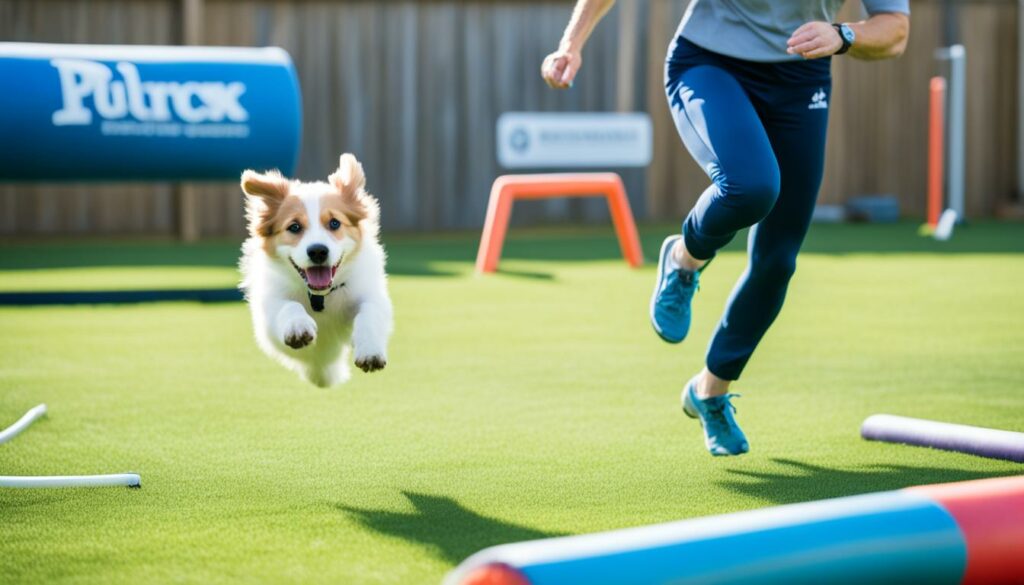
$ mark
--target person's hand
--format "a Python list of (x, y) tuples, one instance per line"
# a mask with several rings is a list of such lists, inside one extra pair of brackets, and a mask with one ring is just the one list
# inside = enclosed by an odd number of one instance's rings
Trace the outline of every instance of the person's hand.
[(571, 87), (574, 79), (582, 65), (582, 57), (577, 53), (561, 49), (548, 55), (542, 63), (541, 73), (544, 80), (551, 88), (564, 89)]
[(833, 55), (842, 48), (843, 42), (837, 30), (829, 22), (807, 22), (798, 28), (787, 41), (787, 53), (801, 56), (806, 59), (814, 59)]

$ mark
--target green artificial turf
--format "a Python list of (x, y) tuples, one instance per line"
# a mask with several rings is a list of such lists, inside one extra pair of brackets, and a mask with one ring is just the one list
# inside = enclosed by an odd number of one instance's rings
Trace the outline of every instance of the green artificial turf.
[[(738, 418), (751, 440), (752, 452), (738, 459), (713, 459), (704, 451), (698, 425), (681, 415), (677, 396), (684, 381), (701, 366), (704, 347), (744, 259), (740, 242), (721, 255), (702, 280), (691, 339), (679, 346), (665, 345), (651, 331), (646, 312), (655, 267), (631, 270), (622, 262), (610, 230), (514, 230), (500, 274), (481, 278), (471, 274), (477, 236), (388, 237), (397, 328), (387, 369), (327, 392), (304, 384), (257, 351), (245, 305), (174, 303), (123, 306), (0, 308), (0, 427), (41, 401), (50, 405), (50, 415), (0, 449), (0, 473), (22, 475), (137, 471), (142, 475), (143, 489), (0, 490), (0, 581), (6, 583), (233, 582), (436, 583), (454, 564), (482, 547), (510, 541), (617, 528), (923, 484), (1023, 473), (1022, 465), (933, 450), (865, 442), (858, 437), (859, 422), (872, 413), (883, 412), (1024, 431), (1024, 228), (1018, 225), (972, 225), (944, 244), (918, 237), (909, 223), (890, 226), (814, 226), (784, 311), (739, 383)], [(154, 242), (34, 244), (0, 243), (0, 290), (231, 286), (237, 241), (190, 247)], [(654, 257), (666, 227), (641, 227), (647, 257)]]

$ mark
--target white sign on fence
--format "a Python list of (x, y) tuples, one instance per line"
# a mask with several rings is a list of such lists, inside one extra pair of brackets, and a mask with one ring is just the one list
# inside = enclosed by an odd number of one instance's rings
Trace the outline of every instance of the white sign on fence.
[(574, 168), (645, 167), (650, 163), (652, 154), (652, 129), (649, 115), (642, 113), (563, 113), (507, 112), (499, 117), (497, 125), (497, 154), (499, 163), (506, 168)]

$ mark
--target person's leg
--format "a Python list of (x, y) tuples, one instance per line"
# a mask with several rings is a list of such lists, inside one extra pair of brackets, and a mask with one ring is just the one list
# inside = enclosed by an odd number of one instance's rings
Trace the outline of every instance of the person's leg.
[(750, 99), (738, 80), (728, 70), (712, 65), (700, 65), (684, 69), (668, 83), (669, 103), (680, 137), (694, 159), (708, 175), (712, 183), (703, 193), (683, 224), (683, 240), (687, 254), (698, 261), (707, 261), (733, 238), (737, 231), (760, 221), (771, 211), (779, 194), (780, 172), (768, 135)]
[(666, 89), (670, 107), (679, 133), (687, 149), (712, 181), (684, 222), (682, 236), (670, 236), (663, 245), (659, 261), (658, 279), (651, 301), (651, 321), (656, 333), (668, 342), (679, 343), (687, 336), (690, 323), (690, 303), (698, 285), (699, 269), (733, 238), (737, 231), (761, 220), (773, 207), (779, 191), (779, 170), (768, 136), (748, 95), (735, 76), (699, 49), (682, 44), (683, 50), (697, 52), (668, 63)]
[[(659, 268), (659, 278), (652, 301), (651, 314), (655, 329), (666, 341), (682, 341), (689, 327), (690, 301), (697, 287), (699, 270), (742, 229), (763, 219), (775, 205), (780, 190), (780, 173), (771, 142), (751, 99), (739, 80), (725, 67), (716, 65), (714, 56), (697, 54), (713, 62), (696, 65), (669, 61), (667, 87), (670, 106), (681, 138), (693, 157), (712, 181), (684, 222), (682, 237), (670, 236), (663, 245)], [(684, 387), (682, 398), (684, 413), (701, 421), (706, 446), (712, 455), (738, 455), (750, 450), (746, 438), (733, 417), (733, 407), (725, 390), (715, 396), (699, 396), (696, 391), (697, 376)], [(686, 326), (674, 329), (664, 325), (680, 321)], [(685, 318), (673, 321), (678, 314)], [(669, 334), (682, 332), (673, 338)]]
[(708, 396), (726, 392), (722, 382), (738, 379), (756, 347), (781, 310), (789, 282), (796, 268), (796, 257), (808, 229), (823, 174), (828, 110), (823, 108), (808, 108), (816, 91), (831, 92), (827, 78), (820, 85), (791, 87), (780, 91), (765, 106), (764, 123), (781, 171), (781, 189), (779, 198), (769, 215), (751, 230), (748, 240), (749, 265), (734, 289), (707, 353), (707, 368), (701, 384)]

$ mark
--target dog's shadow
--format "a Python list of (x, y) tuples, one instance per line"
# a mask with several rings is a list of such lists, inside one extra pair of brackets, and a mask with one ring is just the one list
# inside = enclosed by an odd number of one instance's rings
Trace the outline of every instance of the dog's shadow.
[(500, 544), (558, 536), (563, 534), (548, 532), (481, 515), (463, 506), (453, 499), (448, 497), (404, 491), (402, 493), (414, 507), (414, 511), (404, 512), (353, 507), (342, 503), (333, 504), (336, 509), (347, 514), (369, 529), (379, 533), (421, 545), (436, 557), (454, 565), (481, 549)]

